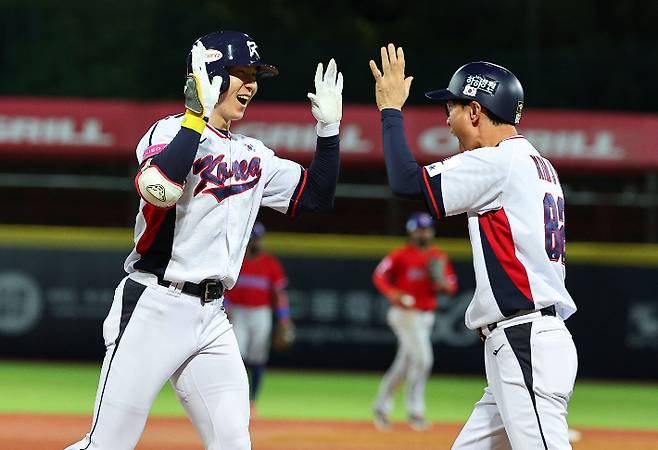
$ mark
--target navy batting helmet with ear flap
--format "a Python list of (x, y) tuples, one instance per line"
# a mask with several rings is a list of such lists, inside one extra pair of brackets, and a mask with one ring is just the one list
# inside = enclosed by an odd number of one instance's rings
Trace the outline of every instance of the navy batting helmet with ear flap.
[[(219, 31), (211, 33), (199, 38), (196, 42), (201, 41), (206, 49), (206, 67), (210, 82), (216, 76), (222, 76), (222, 83), (220, 94), (225, 92), (228, 88), (230, 81), (227, 68), (234, 66), (252, 66), (257, 68), (257, 75), (265, 77), (278, 75), (278, 68), (261, 61), (257, 45), (253, 39), (246, 34), (234, 31)], [(191, 73), (191, 50), (187, 58), (187, 73)]]
[(500, 119), (510, 124), (516, 124), (520, 122), (523, 106), (524, 96), (521, 84), (514, 74), (505, 68), (492, 63), (479, 61), (466, 64), (461, 67), (455, 72), (450, 81), (447, 89), (436, 90), (426, 93), (426, 97), (444, 102), (453, 101), (476, 101)]
[(407, 221), (406, 225), (406, 229), (409, 234), (419, 228), (431, 228), (435, 225), (433, 219), (429, 213), (423, 212), (416, 212), (411, 215)]

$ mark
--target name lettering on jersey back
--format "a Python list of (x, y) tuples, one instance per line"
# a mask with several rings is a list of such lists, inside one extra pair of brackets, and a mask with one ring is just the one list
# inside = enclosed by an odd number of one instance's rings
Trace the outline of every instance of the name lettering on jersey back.
[(529, 155), (532, 159), (536, 167), (539, 179), (558, 185), (559, 183), (559, 179), (555, 170), (550, 162), (546, 159), (542, 157), (534, 155)]
[[(244, 192), (251, 189), (257, 185), (260, 179), (262, 171), (260, 165), (261, 161), (259, 157), (254, 157), (249, 160), (236, 160), (231, 163), (224, 161), (225, 155), (221, 154), (215, 157), (208, 155), (195, 161), (192, 167), (193, 173), (200, 176), (200, 180), (194, 190), (194, 197), (201, 193), (213, 195), (219, 203), (227, 197)], [(231, 179), (239, 183), (237, 184), (230, 184), (226, 185), (226, 182)]]

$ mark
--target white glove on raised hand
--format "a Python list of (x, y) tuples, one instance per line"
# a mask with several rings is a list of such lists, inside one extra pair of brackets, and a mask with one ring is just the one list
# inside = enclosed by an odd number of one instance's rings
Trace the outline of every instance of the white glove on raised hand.
[(184, 88), (185, 100), (185, 107), (193, 113), (207, 120), (212, 112), (219, 99), (222, 80), (222, 76), (214, 76), (211, 82), (207, 73), (206, 64), (206, 58), (207, 50), (201, 41), (197, 41), (193, 47), (191, 53), (191, 59), (192, 73), (187, 75), (186, 83)]
[(323, 64), (319, 63), (316, 70), (315, 79), (315, 86), (316, 94), (308, 93), (308, 97), (311, 101), (312, 105), (312, 113), (318, 122), (317, 127), (318, 136), (323, 137), (333, 136), (338, 134), (340, 122), (342, 115), (342, 98), (343, 78), (341, 73), (337, 72), (337, 68), (335, 60), (331, 59), (323, 76)]

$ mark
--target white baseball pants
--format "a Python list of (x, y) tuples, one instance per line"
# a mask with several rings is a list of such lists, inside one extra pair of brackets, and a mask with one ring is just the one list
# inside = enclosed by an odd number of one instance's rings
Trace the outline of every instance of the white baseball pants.
[(568, 439), (567, 405), (572, 393), (577, 370), (577, 354), (571, 335), (561, 319), (550, 316), (540, 316), (532, 319), (522, 316), (507, 321), (492, 331), (484, 343), (486, 373), (488, 385), (481, 400), (477, 404), (453, 445), (452, 450), (555, 450), (572, 449)]
[(242, 357), (249, 364), (265, 364), (268, 360), (271, 342), (272, 322), (272, 308), (267, 306), (251, 308), (233, 304), (230, 311), (231, 319)]
[(375, 404), (375, 408), (388, 415), (393, 407), (395, 393), (401, 384), (406, 380), (407, 386), (405, 400), (407, 412), (411, 415), (424, 416), (425, 410), (425, 387), (433, 365), (433, 351), (431, 341), (431, 332), (434, 322), (434, 311), (421, 311), (393, 306), (388, 310), (387, 319), (389, 324), (398, 338), (398, 347), (394, 362), (383, 377)]
[(131, 450), (135, 448), (143, 431), (148, 414), (154, 400), (166, 381), (170, 379), (178, 398), (202, 439), (207, 450), (247, 450), (251, 448), (249, 433), (249, 397), (247, 376), (231, 326), (219, 300), (201, 305), (199, 298), (182, 293), (173, 287), (168, 288), (158, 285), (155, 276), (136, 272), (124, 279), (117, 288), (112, 306), (103, 326), (103, 333), (107, 351), (102, 366), (95, 404), (91, 430), (81, 441), (70, 446), (65, 450)]

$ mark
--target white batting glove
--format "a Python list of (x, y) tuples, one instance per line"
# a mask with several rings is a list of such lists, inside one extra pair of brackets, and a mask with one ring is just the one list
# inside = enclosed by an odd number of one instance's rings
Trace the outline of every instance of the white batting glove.
[(214, 76), (211, 82), (207, 73), (206, 64), (207, 50), (201, 41), (197, 41), (193, 47), (191, 52), (192, 68), (192, 73), (187, 75), (184, 91), (185, 97), (185, 105), (188, 110), (201, 117), (207, 120), (212, 112), (219, 99), (222, 80), (222, 76)]
[(318, 122), (317, 127), (317, 134), (321, 137), (327, 137), (337, 135), (339, 131), (339, 127), (342, 116), (342, 98), (343, 78), (340, 72), (337, 73), (336, 61), (332, 58), (329, 63), (323, 77), (323, 66), (320, 62), (317, 67), (314, 81), (316, 93), (308, 93), (308, 97), (311, 101), (312, 107), (312, 113)]

